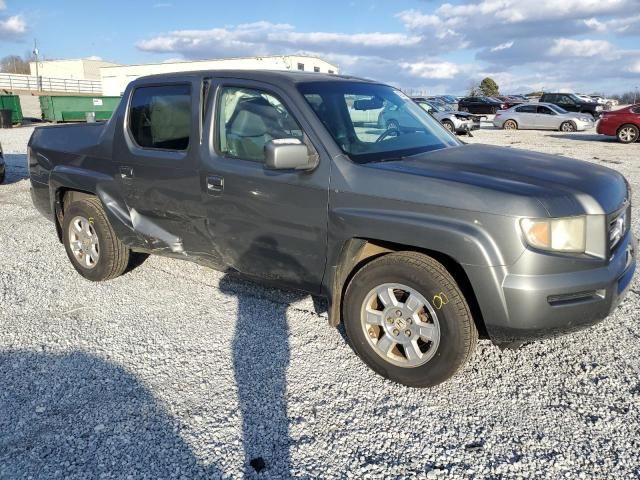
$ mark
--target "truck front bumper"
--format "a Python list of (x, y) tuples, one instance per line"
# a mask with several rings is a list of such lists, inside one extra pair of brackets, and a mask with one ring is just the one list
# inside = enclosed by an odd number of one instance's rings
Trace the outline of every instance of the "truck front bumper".
[(593, 269), (561, 273), (530, 275), (510, 274), (502, 267), (473, 267), (469, 269), (470, 277), (484, 320), (488, 335), (494, 343), (510, 343), (550, 337), (579, 330), (595, 324), (607, 317), (620, 303), (630, 288), (636, 267), (637, 243), (630, 231), (618, 246), (608, 265)]

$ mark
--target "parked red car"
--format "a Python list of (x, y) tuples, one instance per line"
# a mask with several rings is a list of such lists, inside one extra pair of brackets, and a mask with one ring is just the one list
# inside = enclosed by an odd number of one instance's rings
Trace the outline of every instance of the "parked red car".
[(597, 133), (611, 136), (616, 136), (621, 143), (632, 143), (636, 141), (640, 138), (640, 103), (629, 107), (613, 111), (608, 111), (603, 113), (598, 123), (597, 128)]

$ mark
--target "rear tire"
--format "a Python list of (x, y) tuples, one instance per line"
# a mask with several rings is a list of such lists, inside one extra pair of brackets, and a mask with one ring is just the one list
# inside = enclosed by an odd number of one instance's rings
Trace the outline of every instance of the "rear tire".
[(632, 124), (625, 124), (619, 128), (616, 135), (618, 139), (621, 143), (629, 144), (637, 141), (640, 136), (640, 129), (636, 126)]
[(516, 121), (514, 120), (506, 120), (503, 125), (503, 129), (512, 130), (516, 130), (518, 129), (518, 125)]
[[(359, 357), (375, 372), (393, 381), (412, 387), (428, 387), (436, 385), (452, 377), (469, 358), (477, 344), (478, 333), (464, 296), (455, 281), (442, 264), (430, 257), (416, 252), (399, 252), (386, 255), (370, 262), (354, 275), (346, 291), (343, 307), (345, 328), (350, 344)], [(393, 293), (396, 302), (390, 298)]]
[[(62, 233), (64, 245), (69, 259), (76, 270), (85, 278), (92, 281), (103, 281), (113, 279), (123, 274), (129, 265), (130, 251), (117, 237), (107, 218), (99, 198), (90, 197), (71, 203), (65, 210), (62, 225)], [(93, 249), (89, 246), (94, 243)], [(86, 227), (86, 231), (81, 226)]]

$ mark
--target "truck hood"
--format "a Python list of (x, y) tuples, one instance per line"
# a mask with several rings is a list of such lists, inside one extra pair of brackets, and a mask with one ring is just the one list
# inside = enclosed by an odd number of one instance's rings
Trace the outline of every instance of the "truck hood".
[(627, 183), (622, 175), (608, 168), (591, 163), (563, 157), (510, 148), (474, 144), (428, 152), (397, 161), (368, 164), (373, 168), (461, 183), (492, 191), (497, 191), (534, 199), (541, 203), (551, 217), (585, 214), (601, 214), (614, 212), (621, 207), (627, 196)]

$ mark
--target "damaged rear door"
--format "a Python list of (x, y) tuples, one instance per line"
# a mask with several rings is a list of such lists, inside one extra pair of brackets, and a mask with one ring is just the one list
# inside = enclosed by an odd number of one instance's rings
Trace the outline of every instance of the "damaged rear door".
[(154, 253), (184, 256), (192, 248), (196, 225), (195, 219), (203, 216), (198, 214), (200, 207), (198, 166), (200, 93), (198, 79), (186, 80), (182, 77), (180, 81), (173, 83), (152, 83), (139, 86), (131, 90), (126, 114), (123, 123), (118, 130), (114, 147), (114, 159), (118, 166), (118, 181), (121, 185), (131, 226), (143, 248)]

